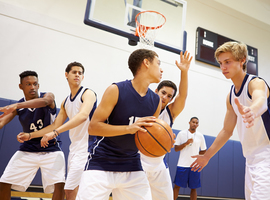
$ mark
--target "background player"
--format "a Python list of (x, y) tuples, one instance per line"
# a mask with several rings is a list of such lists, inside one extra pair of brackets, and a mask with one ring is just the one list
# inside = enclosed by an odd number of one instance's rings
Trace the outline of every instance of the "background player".
[(151, 191), (145, 174), (142, 170), (139, 153), (135, 143), (134, 134), (139, 130), (146, 131), (141, 126), (151, 126), (151, 124), (160, 113), (161, 104), (159, 96), (148, 88), (150, 83), (157, 83), (161, 80), (162, 73), (158, 56), (154, 51), (143, 49), (138, 49), (131, 54), (128, 61), (129, 67), (134, 77), (133, 79), (113, 84), (107, 88), (99, 105), (96, 110), (90, 123), (89, 130), (89, 135), (97, 135), (97, 142), (92, 146), (85, 172), (83, 174), (77, 198), (77, 200), (100, 199), (108, 199), (111, 192), (114, 200), (132, 199), (143, 200), (147, 200), (151, 199)]
[(228, 140), (232, 134), (236, 123), (240, 141), (242, 145), (243, 154), (246, 159), (245, 184), (245, 198), (248, 200), (269, 199), (270, 193), (270, 169), (270, 145), (269, 141), (270, 131), (270, 111), (269, 106), (270, 102), (269, 95), (269, 87), (264, 80), (256, 76), (250, 75), (245, 72), (248, 55), (247, 47), (245, 44), (236, 42), (227, 42), (220, 46), (215, 53), (216, 60), (219, 62), (222, 72), (227, 79), (231, 79), (233, 83), (230, 93), (228, 94), (226, 102), (227, 106), (227, 110), (224, 121), (224, 126), (211, 146), (203, 156), (193, 156), (197, 158), (191, 166), (194, 171), (201, 171), (207, 164), (210, 158), (214, 156), (217, 152)]
[[(71, 93), (63, 102), (59, 113), (55, 121), (52, 125), (47, 127), (41, 131), (36, 132), (32, 134), (32, 138), (37, 137), (43, 136), (41, 143), (42, 147), (47, 147), (49, 144), (49, 140), (59, 134), (68, 130), (70, 130), (69, 135), (71, 142), (69, 149), (70, 150), (68, 158), (68, 172), (65, 187), (65, 191), (67, 200), (74, 200), (76, 197), (81, 177), (85, 164), (87, 160), (88, 152), (88, 145), (93, 142), (94, 138), (88, 135), (88, 126), (91, 118), (96, 107), (96, 97), (95, 93), (91, 90), (81, 86), (81, 83), (84, 78), (84, 68), (82, 64), (77, 62), (74, 62), (69, 64), (66, 68), (65, 73), (71, 92)], [(27, 140), (27, 133), (23, 133), (19, 135), (20, 139)], [(64, 124), (64, 123), (68, 116), (69, 121)]]
[[(177, 116), (181, 113), (184, 108), (187, 95), (188, 85), (188, 72), (192, 58), (187, 51), (183, 54), (181, 51), (180, 56), (180, 63), (176, 60), (176, 66), (180, 69), (181, 73), (179, 88), (179, 92), (176, 96), (177, 90), (176, 85), (171, 81), (163, 81), (160, 83), (155, 91), (160, 97), (162, 102), (162, 110), (158, 117), (166, 122), (172, 127), (173, 123)], [(151, 187), (152, 199), (167, 200), (173, 200), (173, 192), (170, 174), (169, 171), (168, 166), (164, 158), (164, 156), (155, 158), (146, 156), (141, 153), (141, 159), (143, 168), (146, 173)], [(176, 95), (174, 102), (172, 101), (175, 95)]]
[[(45, 193), (50, 193), (54, 192), (52, 199), (55, 200), (64, 200), (65, 163), (64, 155), (61, 149), (57, 138), (50, 140), (48, 145), (46, 148), (42, 148), (40, 144), (41, 137), (32, 140), (22, 143), (19, 150), (15, 153), (9, 162), (0, 180), (0, 195), (2, 200), (10, 200), (11, 196), (11, 189), (22, 191), (26, 191), (33, 179), (38, 169), (41, 168), (42, 180), (43, 186)], [(0, 108), (0, 111), (5, 113), (0, 116), (0, 128), (7, 124), (17, 115), (19, 115), (19, 120), (23, 128), (23, 131), (29, 133), (25, 136), (31, 140), (31, 132), (42, 129), (50, 124), (55, 119), (56, 113), (56, 107), (53, 93), (38, 93), (39, 86), (37, 73), (33, 71), (25, 71), (20, 74), (20, 81), (19, 88), (24, 92), (24, 97), (16, 103), (5, 107)]]
[(196, 117), (191, 117), (189, 124), (190, 125), (189, 129), (184, 130), (179, 132), (176, 139), (175, 146), (175, 151), (181, 151), (180, 154), (177, 166), (177, 170), (174, 181), (175, 185), (173, 190), (174, 192), (174, 200), (176, 200), (178, 196), (180, 187), (186, 188), (187, 186), (191, 189), (190, 194), (190, 200), (197, 200), (197, 192), (196, 188), (201, 187), (200, 178), (200, 172), (195, 172), (191, 171), (191, 165), (195, 159), (190, 156), (199, 155), (203, 155), (206, 151), (206, 146), (205, 139), (202, 133), (201, 133), (196, 130), (199, 125), (199, 119)]

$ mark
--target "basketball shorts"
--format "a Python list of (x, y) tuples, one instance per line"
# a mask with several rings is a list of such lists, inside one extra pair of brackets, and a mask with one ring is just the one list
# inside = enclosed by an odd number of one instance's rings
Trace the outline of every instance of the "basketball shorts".
[(195, 189), (201, 187), (200, 178), (200, 172), (195, 172), (190, 170), (192, 169), (189, 167), (181, 167), (177, 166), (177, 169), (175, 178), (174, 182), (176, 185), (184, 188), (189, 187), (191, 189)]
[(109, 199), (109, 196), (112, 192), (112, 196), (114, 200), (152, 200), (149, 184), (146, 176), (143, 171), (125, 172), (112, 172), (97, 170), (88, 170), (83, 172), (79, 189), (76, 200), (87, 200), (91, 199), (100, 200)]
[(262, 166), (246, 167), (245, 178), (245, 199), (248, 200), (256, 200), (260, 199), (261, 200), (265, 199), (265, 200), (270, 198), (270, 166), (268, 162), (268, 165)]
[(37, 171), (40, 167), (41, 171), (43, 188), (45, 193), (54, 193), (54, 184), (59, 183), (65, 183), (65, 160), (63, 151), (47, 152), (33, 152), (17, 151), (12, 157), (7, 166), (0, 180), (0, 182), (11, 184), (11, 188), (15, 190), (22, 191), (26, 191), (36, 174)]
[(68, 160), (68, 168), (66, 182), (64, 188), (66, 190), (74, 190), (80, 183), (81, 177), (85, 167), (89, 153), (87, 152), (84, 153), (69, 153)]
[(152, 197), (153, 200), (159, 199), (157, 200), (173, 200), (173, 191), (171, 179), (169, 169), (167, 169), (169, 168), (158, 171), (152, 172), (146, 172), (147, 177), (150, 185)]

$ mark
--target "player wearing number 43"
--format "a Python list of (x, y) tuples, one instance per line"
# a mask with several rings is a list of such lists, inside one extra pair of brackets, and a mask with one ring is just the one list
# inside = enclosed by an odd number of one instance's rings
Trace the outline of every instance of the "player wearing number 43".
[[(187, 95), (188, 87), (188, 69), (189, 71), (191, 61), (193, 57), (186, 51), (184, 54), (181, 51), (180, 58), (180, 62), (176, 61), (176, 65), (180, 71), (180, 77), (179, 92), (176, 96), (177, 90), (176, 85), (171, 81), (167, 81), (167, 80), (160, 82), (155, 92), (159, 95), (162, 102), (162, 108), (158, 118), (163, 120), (169, 124), (172, 128), (173, 123), (177, 116), (181, 113), (184, 108)], [(173, 190), (168, 165), (165, 160), (164, 156), (158, 157), (149, 157), (141, 154), (141, 160), (143, 168), (146, 173), (151, 188), (152, 198), (154, 200), (173, 200)]]
[(226, 102), (227, 106), (227, 110), (224, 121), (224, 125), (213, 143), (203, 156), (193, 156), (197, 158), (191, 165), (193, 171), (199, 170), (200, 171), (206, 166), (208, 162), (230, 138), (236, 125), (240, 141), (242, 145), (243, 154), (246, 159), (245, 182), (245, 200), (261, 200), (269, 199), (270, 195), (270, 144), (269, 140), (270, 136), (270, 110), (269, 87), (263, 79), (246, 73), (245, 71), (248, 58), (248, 52), (245, 44), (236, 42), (228, 42), (218, 47), (215, 53), (216, 60), (219, 62), (222, 72), (227, 79), (231, 79), (233, 83), (230, 93), (228, 94)]
[[(84, 78), (84, 68), (82, 64), (77, 62), (72, 62), (66, 67), (65, 74), (67, 80), (71, 91), (71, 93), (62, 103), (61, 108), (53, 124), (37, 132), (31, 133), (31, 138), (34, 138), (43, 136), (41, 143), (42, 147), (47, 147), (50, 139), (65, 131), (69, 130), (69, 135), (71, 142), (69, 149), (68, 162), (68, 168), (66, 181), (65, 186), (66, 200), (75, 200), (79, 186), (80, 181), (88, 155), (88, 148), (95, 139), (95, 137), (90, 137), (88, 134), (88, 127), (91, 118), (96, 107), (97, 100), (96, 99), (96, 94), (91, 90), (80, 85)], [(21, 140), (28, 140), (27, 136), (26, 138), (27, 133), (22, 133), (17, 136)], [(64, 123), (67, 118), (70, 120)]]
[[(54, 193), (52, 200), (64, 200), (65, 162), (64, 155), (59, 146), (59, 139), (55, 138), (49, 141), (49, 145), (45, 148), (41, 147), (40, 142), (41, 138), (38, 138), (22, 143), (19, 150), (15, 153), (9, 162), (0, 180), (0, 194), (1, 200), (11, 200), (11, 189), (22, 191), (26, 191), (39, 168), (41, 168), (42, 180), (43, 186), (45, 193)], [(7, 124), (17, 115), (19, 115), (19, 120), (23, 128), (23, 131), (30, 134), (25, 135), (29, 138), (31, 132), (42, 129), (51, 124), (56, 115), (56, 106), (54, 100), (54, 95), (51, 93), (38, 93), (39, 86), (37, 73), (33, 71), (26, 71), (20, 74), (20, 82), (19, 86), (24, 94), (24, 98), (14, 104), (0, 108), (0, 112), (4, 112), (0, 117), (0, 129)]]

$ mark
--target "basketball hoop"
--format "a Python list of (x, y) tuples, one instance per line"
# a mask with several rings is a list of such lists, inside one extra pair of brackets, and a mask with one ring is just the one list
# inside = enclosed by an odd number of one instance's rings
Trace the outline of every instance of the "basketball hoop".
[(165, 16), (162, 14), (156, 11), (152, 11), (148, 10), (149, 11), (143, 11), (137, 14), (135, 18), (136, 24), (137, 25), (135, 35), (139, 37), (140, 39), (140, 43), (143, 48), (152, 47), (154, 46), (154, 41), (156, 37), (156, 30), (159, 29), (165, 24), (166, 20)]

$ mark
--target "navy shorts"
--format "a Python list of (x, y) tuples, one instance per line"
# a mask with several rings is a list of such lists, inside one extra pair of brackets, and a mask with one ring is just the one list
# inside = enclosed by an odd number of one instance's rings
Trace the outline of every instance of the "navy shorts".
[(190, 170), (192, 169), (189, 167), (181, 167), (177, 166), (177, 169), (175, 178), (174, 182), (176, 185), (184, 188), (189, 187), (191, 189), (195, 189), (201, 187), (200, 178), (200, 172), (195, 172)]

